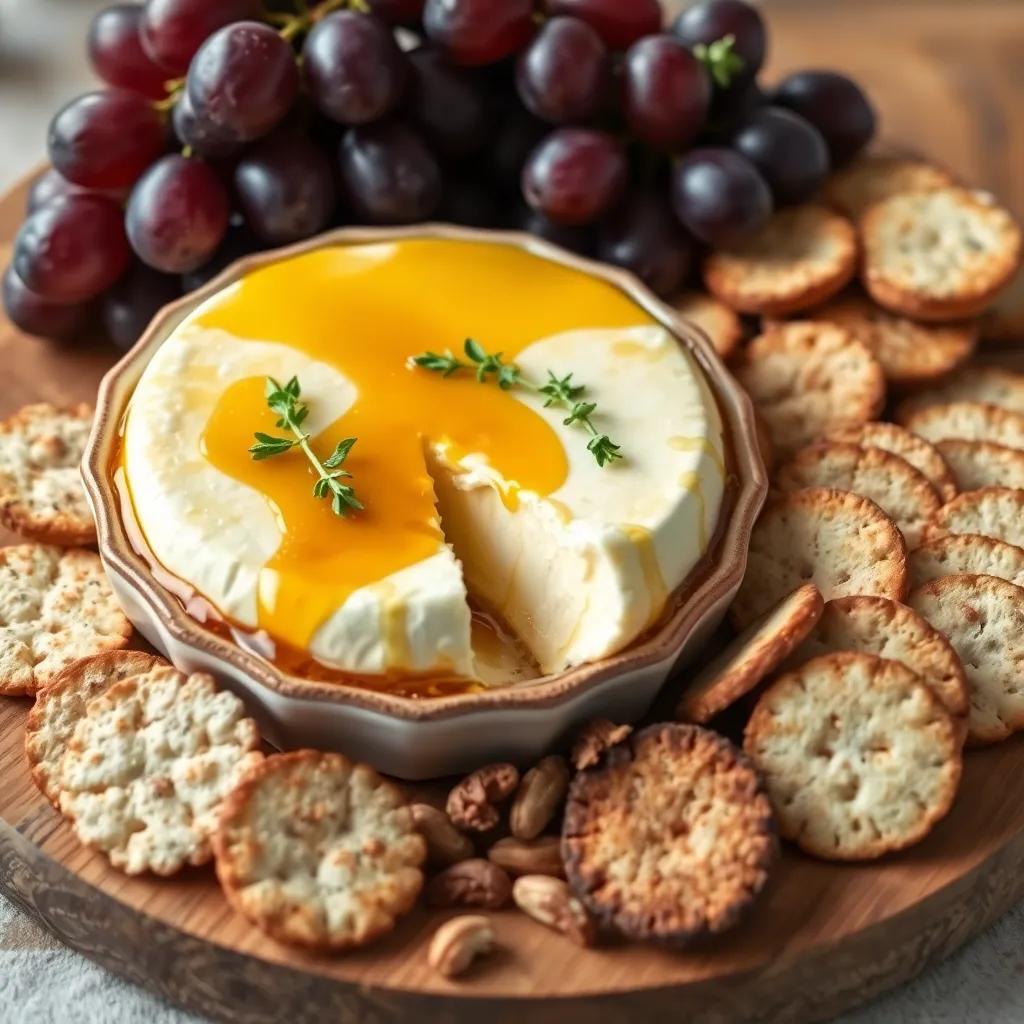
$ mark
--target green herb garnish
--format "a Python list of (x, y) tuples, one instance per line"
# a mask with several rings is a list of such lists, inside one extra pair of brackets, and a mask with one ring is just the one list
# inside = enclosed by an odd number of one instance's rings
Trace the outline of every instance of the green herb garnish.
[(342, 482), (352, 475), (341, 468), (357, 439), (346, 438), (339, 442), (331, 455), (322, 463), (309, 444), (310, 435), (302, 430), (302, 425), (308, 415), (308, 405), (299, 401), (301, 389), (297, 378), (293, 376), (283, 387), (273, 378), (266, 378), (265, 395), (269, 408), (279, 416), (276, 427), (290, 429), (295, 438), (277, 436), (255, 431), (255, 443), (248, 450), (254, 460), (259, 461), (282, 455), (297, 447), (301, 449), (318, 473), (318, 478), (313, 487), (313, 495), (319, 499), (330, 497), (332, 510), (337, 516), (346, 517), (350, 511), (360, 510), (364, 507), (351, 486)]
[(450, 351), (440, 354), (429, 351), (413, 357), (414, 365), (448, 378), (460, 370), (473, 370), (478, 381), (485, 384), (491, 378), (503, 391), (519, 386), (545, 397), (544, 407), (560, 406), (569, 410), (569, 415), (562, 421), (566, 426), (579, 424), (592, 436), (586, 448), (594, 455), (599, 466), (603, 467), (614, 460), (621, 459), (620, 446), (613, 443), (608, 435), (598, 432), (591, 419), (597, 408), (596, 403), (581, 401), (585, 389), (584, 385), (572, 383), (572, 373), (560, 378), (548, 370), (548, 382), (538, 383), (524, 376), (516, 364), (503, 362), (502, 352), (488, 353), (475, 339), (466, 339), (463, 351), (471, 362), (465, 362), (454, 356)]
[(693, 55), (703, 64), (714, 84), (723, 89), (728, 88), (736, 76), (743, 71), (746, 62), (734, 49), (736, 40), (734, 34), (728, 34), (708, 44), (699, 43), (694, 46)]

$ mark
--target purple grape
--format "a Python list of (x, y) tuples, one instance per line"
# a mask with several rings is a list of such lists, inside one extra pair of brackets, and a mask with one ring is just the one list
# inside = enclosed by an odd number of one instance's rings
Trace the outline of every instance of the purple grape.
[(130, 253), (125, 235), (122, 210), (118, 203), (104, 196), (81, 193), (55, 199), (34, 213), (23, 223), (15, 241), (13, 266), (24, 284), (41, 298), (56, 304), (70, 304), (92, 299), (111, 286), (122, 274), (130, 262)]
[(741, 89), (754, 81), (764, 62), (767, 43), (765, 26), (761, 15), (757, 9), (743, 0), (704, 0), (686, 8), (673, 23), (671, 30), (687, 47), (696, 52), (707, 65), (714, 83), (721, 89)]
[(88, 53), (94, 70), (107, 84), (139, 93), (151, 99), (162, 99), (165, 94), (165, 82), (169, 76), (166, 71), (153, 61), (143, 48), (140, 31), (145, 8), (137, 4), (121, 3), (101, 10), (92, 21), (88, 36)]
[(673, 170), (672, 185), (672, 205), (678, 218), (691, 234), (709, 245), (722, 247), (760, 228), (770, 217), (772, 210), (771, 193), (766, 182), (748, 159), (729, 149), (708, 147), (691, 151), (678, 160)]
[(107, 334), (118, 347), (126, 350), (132, 347), (141, 336), (157, 312), (164, 306), (178, 299), (182, 293), (179, 278), (159, 273), (144, 264), (136, 262), (128, 272), (102, 299), (101, 314)]
[(874, 135), (876, 126), (875, 112), (861, 89), (850, 79), (843, 75), (829, 71), (803, 71), (789, 76), (778, 84), (772, 102), (794, 111), (813, 125), (823, 136), (828, 147), (832, 166), (837, 167), (847, 162), (863, 149)]
[(129, 199), (126, 221), (129, 240), (136, 254), (150, 267), (168, 274), (181, 274), (197, 268), (212, 257), (224, 236), (228, 222), (228, 195), (219, 177), (211, 167), (198, 158), (188, 158), (175, 154), (165, 157), (152, 166), (138, 182)]
[(518, 60), (516, 80), (519, 95), (524, 105), (539, 118), (554, 124), (585, 123), (597, 115), (606, 102), (610, 78), (610, 64), (607, 51), (597, 31), (580, 19), (556, 16), (544, 25)]
[(577, 225), (592, 223), (605, 214), (618, 200), (625, 188), (628, 176), (628, 165), (622, 146), (608, 133), (583, 128), (560, 128), (549, 134), (532, 153), (523, 169), (522, 180), (523, 195), (529, 205), (555, 223)]
[(407, 103), (410, 115), (429, 143), (442, 156), (451, 159), (460, 159), (480, 150), (494, 137), (494, 125), (485, 96), (471, 76), (463, 70), (453, 67), (438, 50), (424, 46), (410, 54), (408, 58), (413, 70)]
[(9, 320), (23, 332), (52, 340), (69, 340), (79, 333), (88, 321), (93, 307), (89, 301), (61, 305), (42, 298), (27, 287), (12, 267), (8, 267), (3, 277), (2, 288), (3, 305)]
[(252, 141), (269, 133), (289, 112), (298, 90), (298, 73), (294, 54), (289, 44), (272, 27), (256, 22), (243, 21), (227, 25), (209, 37), (196, 54), (188, 71), (187, 84), (188, 99), (195, 114), (209, 124), (242, 141)]
[(188, 147), (196, 155), (213, 160), (218, 160), (233, 157), (243, 149), (244, 143), (230, 132), (222, 127), (215, 126), (205, 119), (198, 117), (193, 109), (187, 93), (183, 93), (173, 109), (172, 116), (172, 123), (175, 134), (181, 144)]
[(529, 39), (533, 31), (533, 0), (426, 0), (423, 15), (423, 24), (429, 38), (442, 49), (451, 60), (458, 64), (471, 66), (495, 63), (518, 51)]
[(598, 233), (597, 258), (622, 267), (634, 273), (658, 295), (668, 298), (680, 289), (690, 274), (694, 260), (694, 243), (678, 223), (667, 200), (656, 192), (637, 192), (627, 197), (600, 226)]
[(166, 132), (160, 116), (150, 101), (138, 94), (119, 89), (109, 89), (83, 95), (70, 102), (56, 114), (50, 125), (48, 137), (49, 156), (54, 167), (67, 181), (91, 189), (116, 189), (131, 186), (139, 176), (166, 148)]
[(690, 143), (704, 127), (711, 96), (711, 87), (706, 71), (699, 62), (679, 41), (668, 35), (655, 35), (639, 40), (625, 54), (623, 65), (623, 106), (627, 121), (634, 134), (649, 145), (659, 148), (678, 150)]
[(218, 29), (232, 22), (259, 18), (262, 12), (261, 0), (147, 0), (140, 29), (143, 47), (148, 56), (173, 76), (184, 75), (201, 44)]
[(662, 12), (659, 0), (547, 0), (546, 10), (550, 16), (567, 15), (581, 19), (595, 28), (609, 48), (615, 50), (625, 50), (640, 38), (659, 32), (662, 26)]
[(491, 176), (496, 186), (502, 191), (519, 193), (523, 168), (531, 153), (550, 131), (550, 127), (516, 104), (499, 123), (497, 134), (492, 145), (488, 149), (486, 155)]
[(247, 225), (259, 240), (268, 245), (285, 245), (311, 236), (322, 230), (330, 223), (337, 201), (332, 164), (325, 153), (305, 136), (293, 131), (281, 130), (258, 143), (241, 158), (234, 171), (235, 194)]
[(194, 270), (181, 275), (181, 286), (185, 293), (198, 289), (216, 277), (233, 263), (242, 258), (260, 250), (260, 245), (245, 226), (232, 224), (228, 229), (223, 241), (209, 261)]
[(427, 219), (438, 209), (442, 196), (441, 172), (437, 161), (416, 131), (401, 122), (388, 121), (352, 128), (346, 133), (339, 147), (339, 166), (346, 199), (358, 217), (371, 224), (396, 224), (413, 223)]
[(303, 73), (307, 90), (320, 110), (335, 121), (349, 126), (378, 120), (395, 108), (401, 99), (408, 79), (408, 64), (388, 26), (374, 16), (346, 10), (332, 13), (318, 23), (308, 35), (303, 50)]
[(730, 142), (732, 147), (751, 161), (767, 182), (777, 205), (796, 203), (809, 199), (820, 187), (829, 171), (829, 156), (827, 147), (821, 135), (807, 120), (784, 108), (764, 107), (745, 118), (733, 133)]

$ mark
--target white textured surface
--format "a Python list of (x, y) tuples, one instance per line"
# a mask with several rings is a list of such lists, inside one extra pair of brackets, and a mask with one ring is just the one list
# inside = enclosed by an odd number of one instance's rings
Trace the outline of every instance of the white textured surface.
[[(5, 187), (40, 160), (44, 151), (45, 123), (58, 102), (76, 92), (85, 80), (85, 66), (78, 44), (91, 13), (105, 5), (99, 0), (0, 0), (0, 187)], [(191, 1024), (200, 1020), (117, 978), (63, 947), (0, 897), (0, 1020), (31, 1024)], [(1020, 906), (960, 953), (906, 987), (841, 1020), (843, 1024), (954, 1024), (983, 1021), (987, 1024), (1014, 1024), (1024, 1019), (1024, 906)]]

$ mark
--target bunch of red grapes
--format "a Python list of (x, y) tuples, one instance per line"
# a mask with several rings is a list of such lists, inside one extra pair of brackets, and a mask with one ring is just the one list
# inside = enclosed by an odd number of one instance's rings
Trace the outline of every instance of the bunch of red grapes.
[(825, 71), (801, 71), (766, 91), (756, 81), (767, 49), (763, 17), (744, 0), (697, 0), (666, 28), (659, 0), (152, 0), (109, 7), (96, 17), (87, 42), (92, 64), (107, 88), (78, 97), (56, 114), (49, 128), (50, 170), (35, 183), (2, 289), (9, 318), (27, 332), (55, 338), (71, 337), (99, 309), (109, 333), (120, 346), (132, 345), (156, 310), (248, 252), (293, 243), (340, 224), (407, 224), (432, 219), (483, 227), (519, 227), (579, 252), (626, 267), (667, 297), (686, 281), (700, 246), (724, 246), (761, 226), (776, 207), (811, 197), (830, 169), (851, 159), (874, 134), (875, 114), (859, 88), (845, 76)]

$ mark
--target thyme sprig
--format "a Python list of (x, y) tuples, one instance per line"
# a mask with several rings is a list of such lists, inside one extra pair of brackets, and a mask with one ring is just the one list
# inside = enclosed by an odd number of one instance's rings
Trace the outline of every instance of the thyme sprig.
[(312, 489), (314, 496), (319, 499), (330, 497), (333, 514), (343, 517), (364, 508), (352, 486), (341, 482), (352, 475), (341, 468), (357, 440), (351, 437), (339, 441), (331, 455), (322, 462), (310, 446), (310, 435), (301, 428), (308, 415), (309, 407), (300, 400), (301, 390), (298, 378), (294, 376), (283, 387), (275, 378), (267, 377), (265, 385), (265, 395), (269, 408), (279, 416), (275, 426), (292, 431), (293, 438), (277, 436), (258, 431), (254, 434), (255, 442), (248, 450), (255, 462), (282, 455), (297, 447), (302, 450), (319, 475)]
[(428, 351), (413, 357), (413, 364), (447, 378), (462, 370), (473, 371), (480, 384), (492, 379), (504, 391), (518, 386), (545, 397), (544, 407), (561, 407), (569, 410), (569, 415), (562, 421), (565, 426), (580, 425), (591, 435), (587, 447), (601, 467), (622, 458), (620, 446), (614, 443), (607, 434), (599, 432), (591, 419), (597, 409), (596, 403), (582, 400), (585, 390), (585, 385), (572, 383), (572, 372), (560, 378), (549, 370), (547, 382), (539, 383), (526, 377), (515, 363), (505, 363), (501, 352), (489, 353), (475, 339), (465, 339), (464, 352), (469, 362), (457, 358), (449, 351), (438, 353)]

